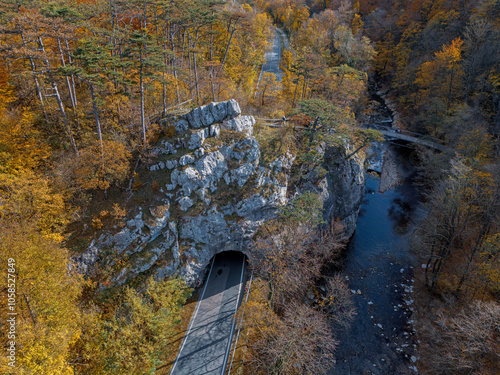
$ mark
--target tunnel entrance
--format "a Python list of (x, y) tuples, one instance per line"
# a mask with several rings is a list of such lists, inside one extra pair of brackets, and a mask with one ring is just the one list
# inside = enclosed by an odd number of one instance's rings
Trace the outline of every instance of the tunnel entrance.
[(200, 297), (204, 299), (212, 297), (215, 293), (219, 293), (222, 291), (228, 290), (241, 284), (245, 284), (248, 277), (248, 259), (246, 255), (239, 251), (224, 251), (213, 256), (206, 268), (203, 283), (200, 284)]
[(215, 255), (211, 260), (208, 266), (208, 271), (200, 291), (200, 296), (179, 352), (172, 368), (171, 375), (212, 374), (221, 374), (226, 367), (229, 359), (230, 351), (235, 331), (235, 315), (245, 294), (245, 286), (248, 275), (247, 258), (241, 251), (225, 251)]
[[(244, 276), (245, 277), (247, 272), (248, 266), (248, 260), (247, 256), (243, 253), (239, 251), (232, 251), (225, 251), (215, 254), (211, 259), (209, 263), (206, 267), (204, 271), (204, 276), (202, 281), (199, 286), (203, 287), (207, 282), (210, 277), (224, 277), (224, 274), (229, 272), (230, 269), (234, 269), (239, 270), (244, 269)], [(244, 277), (243, 281), (247, 280)]]

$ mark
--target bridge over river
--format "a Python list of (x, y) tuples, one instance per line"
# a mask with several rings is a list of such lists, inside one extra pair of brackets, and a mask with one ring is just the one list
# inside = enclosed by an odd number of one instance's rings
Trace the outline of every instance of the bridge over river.
[(405, 130), (396, 129), (389, 127), (381, 125), (375, 125), (371, 127), (380, 131), (384, 136), (387, 140), (397, 139), (424, 146), (435, 149), (440, 151), (444, 151), (448, 149), (444, 142), (444, 141), (417, 133)]
[[(373, 125), (370, 127), (381, 132), (387, 140), (392, 140), (396, 139), (405, 141), (410, 143), (417, 144), (438, 150), (443, 152), (448, 149), (444, 141), (422, 134), (406, 130), (396, 129), (381, 125)], [(283, 121), (283, 119), (268, 119), (255, 117), (256, 119), (261, 120), (265, 126), (278, 128), (280, 127), (287, 126)], [(301, 126), (295, 126), (292, 121), (287, 120), (288, 126), (292, 126), (296, 129), (301, 130), (307, 130), (312, 128)], [(322, 127), (320, 123), (316, 129), (320, 129)]]

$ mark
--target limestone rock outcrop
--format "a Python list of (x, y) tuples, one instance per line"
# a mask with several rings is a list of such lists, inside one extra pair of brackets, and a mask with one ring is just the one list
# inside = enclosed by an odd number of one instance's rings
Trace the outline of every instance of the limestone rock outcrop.
[[(98, 265), (112, 270), (109, 282), (121, 284), (145, 272), (160, 278), (176, 273), (183, 275), (189, 283), (196, 284), (214, 255), (225, 250), (249, 251), (253, 236), (264, 222), (276, 216), (278, 208), (288, 203), (290, 173), (295, 160), (291, 154), (283, 155), (262, 166), (260, 146), (253, 134), (255, 119), (251, 116), (242, 116), (240, 107), (234, 99), (226, 102), (212, 103), (192, 110), (174, 123), (163, 124), (175, 127), (176, 133), (173, 137), (159, 141), (150, 151), (155, 160), (148, 168), (162, 182), (154, 197), (136, 206), (129, 219), (119, 227), (104, 230), (91, 242), (86, 251), (74, 260), (81, 272), (89, 273)], [(339, 218), (345, 223), (348, 236), (353, 233), (364, 185), (363, 161), (359, 154), (346, 161), (344, 148), (322, 148), (328, 174), (319, 178), (312, 173), (304, 188), (319, 192), (324, 202), (326, 219)], [(123, 264), (117, 260), (124, 257), (128, 260)]]

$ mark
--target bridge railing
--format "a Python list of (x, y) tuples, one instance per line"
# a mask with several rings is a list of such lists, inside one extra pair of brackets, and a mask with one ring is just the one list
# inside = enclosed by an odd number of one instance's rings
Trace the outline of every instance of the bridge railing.
[(378, 130), (383, 130), (389, 133), (400, 134), (406, 135), (425, 140), (428, 140), (432, 142), (437, 143), (444, 145), (446, 145), (446, 142), (444, 140), (438, 139), (434, 137), (415, 132), (410, 131), (405, 129), (396, 129), (382, 125), (373, 125), (372, 127)]

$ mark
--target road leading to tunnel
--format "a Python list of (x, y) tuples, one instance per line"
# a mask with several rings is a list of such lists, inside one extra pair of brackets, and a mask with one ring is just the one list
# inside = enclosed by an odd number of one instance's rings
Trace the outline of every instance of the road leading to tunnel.
[(265, 54), (266, 61), (263, 65), (258, 79), (257, 86), (258, 88), (262, 78), (264, 72), (275, 74), (277, 81), (281, 82), (283, 72), (282, 71), (279, 66), (282, 54), (282, 45), (281, 43), (282, 39), (285, 49), (289, 49), (289, 44), (286, 36), (282, 30), (274, 28), (271, 43), (271, 47)]
[(169, 375), (219, 375), (224, 373), (232, 340), (234, 335), (234, 315), (241, 301), (244, 291), (244, 285), (247, 279), (246, 258), (242, 253), (234, 252), (224, 252), (215, 256), (208, 275), (207, 280), (178, 354), (171, 371)]

